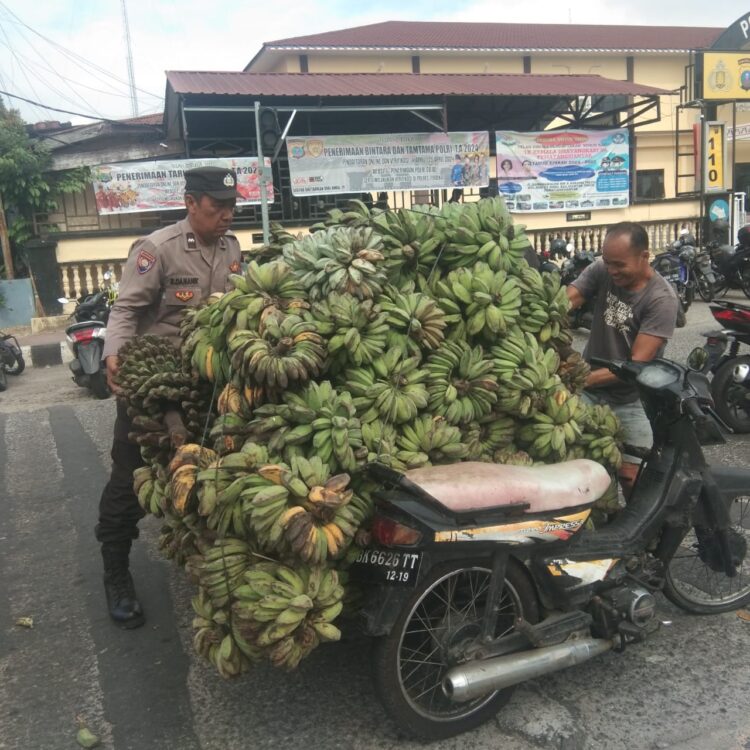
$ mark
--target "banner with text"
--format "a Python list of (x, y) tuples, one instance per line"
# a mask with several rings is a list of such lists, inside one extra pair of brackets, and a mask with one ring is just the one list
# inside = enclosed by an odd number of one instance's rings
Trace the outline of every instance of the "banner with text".
[(403, 134), (323, 136), (303, 138), (295, 137), (287, 139), (292, 192), (297, 196), (342, 193), (427, 189), (473, 186), (481, 187), (489, 185), (489, 134), (485, 132), (455, 132), (451, 133), (421, 133)]
[(523, 133), (512, 131), (497, 131), (496, 139), (498, 190), (505, 195), (510, 211), (533, 212), (593, 210), (627, 206), (629, 202), (629, 154), (628, 133), (626, 129), (610, 130), (571, 130)]
[[(237, 199), (237, 205), (260, 204), (260, 190), (257, 172), (258, 158), (239, 158), (170, 160), (135, 162), (103, 165), (92, 168), (93, 185), (98, 214), (129, 213), (184, 208), (184, 171), (194, 168), (208, 166), (219, 166), (234, 169), (237, 175), (237, 189), (242, 197)], [(268, 203), (273, 203), (273, 185), (267, 182)], [(271, 169), (270, 159), (264, 159), (266, 168)]]

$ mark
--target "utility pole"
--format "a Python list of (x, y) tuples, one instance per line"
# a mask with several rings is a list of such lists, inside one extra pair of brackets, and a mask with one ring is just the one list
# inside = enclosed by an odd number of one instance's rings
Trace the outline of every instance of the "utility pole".
[(138, 117), (138, 105), (134, 74), (130, 34), (126, 3), (126, 0), (121, 0), (124, 32), (124, 38), (126, 49), (126, 58), (128, 78), (130, 90), (131, 108), (133, 117)]
[(5, 218), (4, 207), (2, 197), (0, 193), (0, 245), (2, 248), (2, 256), (5, 267), (5, 271), (7, 279), (11, 280), (15, 278), (9, 237)]

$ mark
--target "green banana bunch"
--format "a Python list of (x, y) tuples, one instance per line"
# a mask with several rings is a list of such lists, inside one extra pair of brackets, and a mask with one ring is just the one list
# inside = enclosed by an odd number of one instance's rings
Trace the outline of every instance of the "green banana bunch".
[(621, 453), (623, 438), (622, 424), (611, 408), (605, 405), (593, 405), (587, 407), (581, 420), (582, 429), (583, 433), (579, 442), (585, 457), (603, 464), (614, 474), (618, 470), (622, 462), (622, 457)]
[(468, 446), (463, 443), (460, 429), (450, 424), (442, 418), (424, 415), (411, 422), (403, 425), (396, 442), (400, 450), (396, 454), (397, 459), (405, 465), (408, 470), (434, 464), (447, 463), (453, 463), (466, 457), (468, 453)]
[(212, 546), (206, 548), (200, 554), (192, 556), (187, 560), (186, 569), (190, 575), (196, 579), (210, 601), (215, 610), (227, 605), (234, 590), (239, 584), (251, 561), (253, 549), (244, 539), (227, 538), (215, 540)]
[(397, 470), (405, 470), (405, 466), (396, 458), (397, 448), (397, 432), (394, 427), (379, 419), (376, 419), (368, 423), (363, 424), (361, 428), (363, 442), (368, 452), (364, 463), (381, 463)]
[(464, 340), (467, 335), (492, 343), (512, 328), (519, 315), (521, 303), (521, 290), (515, 278), (506, 274), (504, 270), (494, 271), (485, 263), (478, 262), (471, 268), (461, 268), (434, 282), (432, 291), (446, 315), (446, 320), (455, 326), (449, 338)]
[(559, 354), (553, 349), (542, 350), (536, 338), (531, 333), (522, 333), (518, 329), (504, 338), (501, 344), (492, 348), (490, 353), (493, 365), (493, 371), (498, 379), (500, 388), (496, 407), (502, 412), (522, 417), (527, 417), (543, 408), (549, 393), (560, 386), (560, 380), (556, 373), (559, 363)]
[(387, 314), (371, 300), (360, 300), (349, 294), (331, 293), (326, 300), (321, 300), (315, 303), (308, 317), (314, 321), (320, 334), (328, 339), (329, 371), (337, 372), (348, 366), (359, 366), (372, 362), (385, 348), (389, 328)]
[(282, 395), (282, 404), (268, 404), (257, 408), (254, 413), (255, 418), (249, 423), (250, 430), (255, 439), (264, 441), (271, 452), (282, 456), (290, 462), (293, 456), (314, 454), (331, 467), (338, 467), (352, 472), (367, 453), (363, 446), (361, 426), (349, 392), (339, 392), (327, 381), (309, 383), (298, 393), (289, 391)]
[(512, 444), (506, 448), (496, 451), (493, 457), (494, 463), (506, 465), (525, 466), (534, 466), (534, 461), (529, 454), (522, 450), (518, 449), (515, 445)]
[(269, 226), (270, 234), (270, 242), (259, 247), (251, 247), (249, 254), (251, 260), (256, 260), (260, 262), (264, 262), (277, 259), (282, 255), (283, 249), (286, 245), (299, 240), (299, 235), (295, 235), (286, 230), (284, 226), (277, 222), (272, 221)]
[(348, 293), (360, 299), (370, 299), (379, 295), (386, 280), (386, 275), (381, 263), (384, 259), (381, 239), (370, 227), (356, 228), (343, 227), (316, 232), (284, 247), (284, 258), (294, 271), (302, 285), (306, 290), (309, 301), (313, 302), (327, 298), (331, 292)]
[(519, 270), (520, 284), (523, 291), (519, 322), (519, 326), (525, 331), (537, 334), (540, 342), (545, 343), (560, 336), (567, 325), (567, 316), (570, 305), (565, 286), (561, 286), (560, 275), (556, 273), (541, 274), (535, 269), (531, 269), (524, 263), (524, 267)]
[(278, 311), (274, 311), (263, 319), (261, 331), (236, 331), (229, 335), (227, 344), (232, 366), (246, 380), (272, 391), (285, 389), (292, 383), (303, 383), (322, 372), (325, 360), (325, 340), (317, 331), (315, 323), (307, 321), (296, 315), (286, 315)]
[(411, 283), (424, 283), (430, 276), (436, 264), (438, 253), (445, 239), (444, 234), (440, 227), (441, 222), (431, 213), (406, 209), (400, 209), (374, 215), (370, 224), (383, 240), (386, 271), (389, 283), (401, 290), (408, 288)]
[(232, 620), (238, 634), (247, 642), (266, 655), (274, 666), (291, 670), (322, 641), (335, 641), (341, 637), (340, 630), (333, 624), (343, 608), (344, 590), (335, 571), (327, 568), (302, 565), (294, 569), (280, 563), (258, 563), (246, 572), (244, 584), (236, 590), (236, 598), (232, 606)]
[(581, 441), (583, 434), (581, 426), (586, 414), (586, 408), (578, 396), (571, 395), (567, 389), (559, 388), (548, 396), (544, 411), (535, 412), (530, 421), (520, 426), (517, 433), (519, 441), (528, 446), (527, 451), (534, 457), (542, 460), (547, 459), (561, 461), (568, 458), (569, 447)]
[(495, 454), (499, 451), (508, 447), (513, 441), (516, 428), (515, 420), (509, 416), (491, 413), (474, 421), (468, 422), (461, 427), (462, 441), (467, 445), (468, 451), (466, 458), (473, 461), (493, 462)]
[(572, 352), (561, 363), (558, 369), (558, 374), (563, 384), (573, 393), (581, 393), (585, 387), (586, 380), (591, 371), (589, 364), (583, 359), (580, 353), (576, 352)]
[(387, 314), (387, 344), (389, 348), (401, 348), (407, 356), (420, 355), (422, 351), (438, 350), (444, 339), (444, 330), (446, 326), (445, 315), (436, 302), (426, 294), (419, 292), (401, 292), (391, 286), (380, 298), (381, 309)]
[(386, 422), (399, 424), (414, 419), (419, 411), (428, 405), (428, 393), (424, 382), (427, 376), (426, 370), (420, 368), (420, 361), (418, 357), (404, 357), (400, 349), (392, 348), (372, 362), (371, 365), (347, 370), (339, 379), (339, 385), (350, 391), (354, 397), (353, 402), (360, 420), (364, 423), (380, 418)]
[(344, 211), (339, 208), (333, 208), (327, 211), (327, 217), (324, 221), (316, 223), (310, 227), (310, 232), (314, 232), (323, 231), (331, 227), (335, 228), (341, 226), (356, 227), (365, 227), (369, 226), (373, 217), (377, 216), (381, 213), (379, 209), (370, 209), (363, 201), (356, 199), (352, 199), (349, 203), (348, 210)]
[(429, 355), (424, 366), (427, 375), (428, 407), (431, 413), (444, 417), (449, 424), (464, 424), (488, 415), (497, 401), (498, 382), (493, 374), (493, 362), (484, 358), (482, 347), (471, 347), (464, 342), (447, 342), (440, 350)]

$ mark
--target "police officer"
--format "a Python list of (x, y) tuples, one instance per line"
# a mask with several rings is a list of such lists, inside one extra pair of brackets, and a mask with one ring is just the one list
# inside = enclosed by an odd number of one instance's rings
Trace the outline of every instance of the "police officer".
[[(118, 369), (118, 352), (123, 344), (136, 335), (151, 334), (170, 336), (179, 344), (179, 323), (186, 308), (197, 305), (213, 293), (226, 291), (228, 274), (240, 271), (241, 254), (238, 240), (229, 231), (237, 198), (236, 175), (230, 168), (205, 167), (185, 171), (185, 202), (188, 217), (169, 227), (160, 229), (133, 244), (123, 271), (118, 298), (110, 314), (104, 351), (109, 385), (116, 394), (117, 389), (113, 379)], [(144, 514), (133, 491), (133, 471), (143, 465), (139, 447), (126, 439), (131, 427), (124, 402), (118, 399), (111, 456), (113, 463), (110, 479), (101, 496), (96, 536), (101, 545), (104, 568), (104, 582), (109, 614), (121, 627), (134, 628), (144, 624), (144, 614), (136, 595), (129, 569), (129, 554), (132, 540), (138, 537), (137, 523)]]

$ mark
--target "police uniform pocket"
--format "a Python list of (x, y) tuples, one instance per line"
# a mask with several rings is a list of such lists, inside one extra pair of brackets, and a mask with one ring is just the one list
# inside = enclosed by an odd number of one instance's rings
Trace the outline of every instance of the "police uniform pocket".
[(201, 295), (199, 287), (170, 287), (165, 292), (165, 304), (169, 306), (178, 306), (182, 307), (191, 306), (196, 306), (199, 304)]

